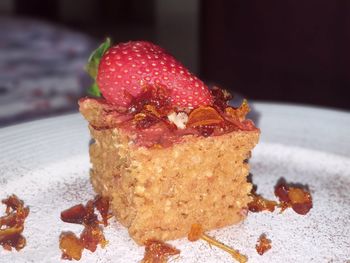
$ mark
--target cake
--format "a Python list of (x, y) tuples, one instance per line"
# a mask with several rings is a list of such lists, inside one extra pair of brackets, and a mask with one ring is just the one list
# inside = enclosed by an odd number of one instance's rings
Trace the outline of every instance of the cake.
[(250, 169), (247, 161), (250, 157), (251, 151), (258, 142), (260, 132), (251, 121), (245, 118), (249, 108), (245, 100), (239, 108), (228, 107), (229, 94), (218, 88), (210, 89), (201, 81), (161, 48), (151, 43), (143, 41), (133, 41), (110, 47), (110, 42), (105, 43), (90, 57), (88, 71), (96, 80), (92, 92), (98, 96), (82, 98), (79, 102), (81, 113), (88, 122), (92, 140), (90, 147), (90, 158), (92, 165), (90, 177), (94, 190), (99, 194), (109, 198), (112, 211), (118, 221), (127, 228), (130, 235), (137, 244), (142, 245), (149, 240), (170, 240), (186, 236), (194, 223), (201, 224), (206, 231), (237, 223), (244, 219), (247, 213), (247, 205), (251, 199), (250, 194), (252, 186), (246, 179)]

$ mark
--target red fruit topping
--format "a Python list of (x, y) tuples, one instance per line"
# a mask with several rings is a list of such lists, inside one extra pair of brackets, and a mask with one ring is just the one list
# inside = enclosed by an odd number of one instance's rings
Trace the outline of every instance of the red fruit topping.
[(142, 92), (136, 97), (133, 97), (129, 105), (128, 111), (132, 113), (138, 113), (142, 111), (145, 106), (150, 105), (158, 110), (162, 111), (162, 112), (165, 116), (171, 108), (169, 108), (169, 107), (171, 103), (169, 95), (170, 95), (168, 91), (163, 87), (153, 87), (149, 86), (149, 87), (144, 88)]
[(105, 98), (111, 103), (126, 107), (129, 106), (133, 97), (137, 97), (142, 94), (145, 86), (160, 86), (164, 87), (168, 90), (170, 99), (172, 106), (191, 108), (203, 105), (212, 105), (212, 96), (207, 86), (200, 80), (186, 69), (181, 63), (177, 61), (163, 49), (158, 46), (148, 42), (142, 41), (133, 41), (119, 44), (111, 48), (103, 55), (98, 68), (97, 81), (100, 90)]

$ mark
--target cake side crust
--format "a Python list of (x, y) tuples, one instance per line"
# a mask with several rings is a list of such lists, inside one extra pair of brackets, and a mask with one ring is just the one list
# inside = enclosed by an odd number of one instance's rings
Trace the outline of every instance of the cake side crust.
[(114, 213), (119, 221), (128, 228), (131, 236), (139, 245), (150, 239), (168, 240), (186, 236), (192, 223), (199, 223), (207, 230), (237, 223), (244, 218), (247, 204), (250, 200), (249, 195), (252, 185), (245, 180), (250, 170), (246, 161), (250, 156), (250, 150), (258, 143), (259, 131), (237, 131), (214, 137), (206, 137), (186, 136), (182, 142), (167, 148), (149, 148), (133, 146), (129, 138), (116, 128), (103, 130), (99, 130), (90, 126), (90, 130), (95, 143), (90, 146), (90, 154), (93, 167), (91, 174), (91, 180), (95, 190), (99, 193), (112, 199), (111, 205)]

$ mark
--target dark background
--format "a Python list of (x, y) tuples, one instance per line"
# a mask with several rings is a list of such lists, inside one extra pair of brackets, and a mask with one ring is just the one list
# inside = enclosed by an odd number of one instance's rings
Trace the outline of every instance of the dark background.
[(350, 0), (264, 1), (185, 0), (180, 1), (170, 0), (150, 0), (146, 1), (130, 0), (52, 0), (48, 1), (34, 0), (14, 0), (5, 15), (32, 17), (67, 27), (90, 35), (100, 41), (107, 36), (111, 36), (114, 42), (141, 39), (153, 41), (165, 47), (194, 72), (209, 83), (215, 83), (225, 88), (239, 93), (251, 99), (308, 104), (350, 110)]

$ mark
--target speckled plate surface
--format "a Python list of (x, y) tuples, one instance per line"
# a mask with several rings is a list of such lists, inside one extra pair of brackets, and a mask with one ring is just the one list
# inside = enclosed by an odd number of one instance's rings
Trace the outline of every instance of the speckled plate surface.
[[(254, 151), (251, 161), (253, 181), (258, 187), (258, 192), (269, 198), (273, 198), (273, 187), (282, 176), (289, 182), (307, 184), (311, 189), (315, 207), (305, 216), (301, 216), (288, 209), (285, 213), (251, 213), (245, 221), (241, 224), (210, 232), (214, 236), (221, 241), (234, 247), (248, 256), (250, 262), (349, 262), (350, 255), (350, 113), (291, 105), (256, 103), (254, 117), (262, 131), (261, 141)], [(31, 211), (26, 222), (24, 234), (27, 239), (27, 246), (19, 252), (7, 252), (0, 248), (0, 262), (60, 262), (60, 252), (58, 246), (58, 239), (60, 232), (70, 230), (80, 232), (81, 226), (61, 222), (59, 217), (62, 210), (91, 198), (94, 194), (88, 180), (89, 163), (88, 156), (88, 148), (89, 136), (85, 121), (77, 114), (62, 116), (0, 129), (0, 199), (14, 192), (30, 206)], [(104, 249), (99, 249), (94, 253), (84, 252), (81, 262), (139, 262), (143, 255), (144, 247), (139, 247), (129, 238), (126, 230), (119, 223), (113, 222), (104, 231), (110, 244)], [(181, 255), (173, 262), (234, 262), (229, 255), (200, 241), (191, 243), (184, 239), (170, 242), (181, 250)], [(255, 245), (258, 238), (264, 232), (272, 241), (272, 248), (261, 257), (255, 250)]]

